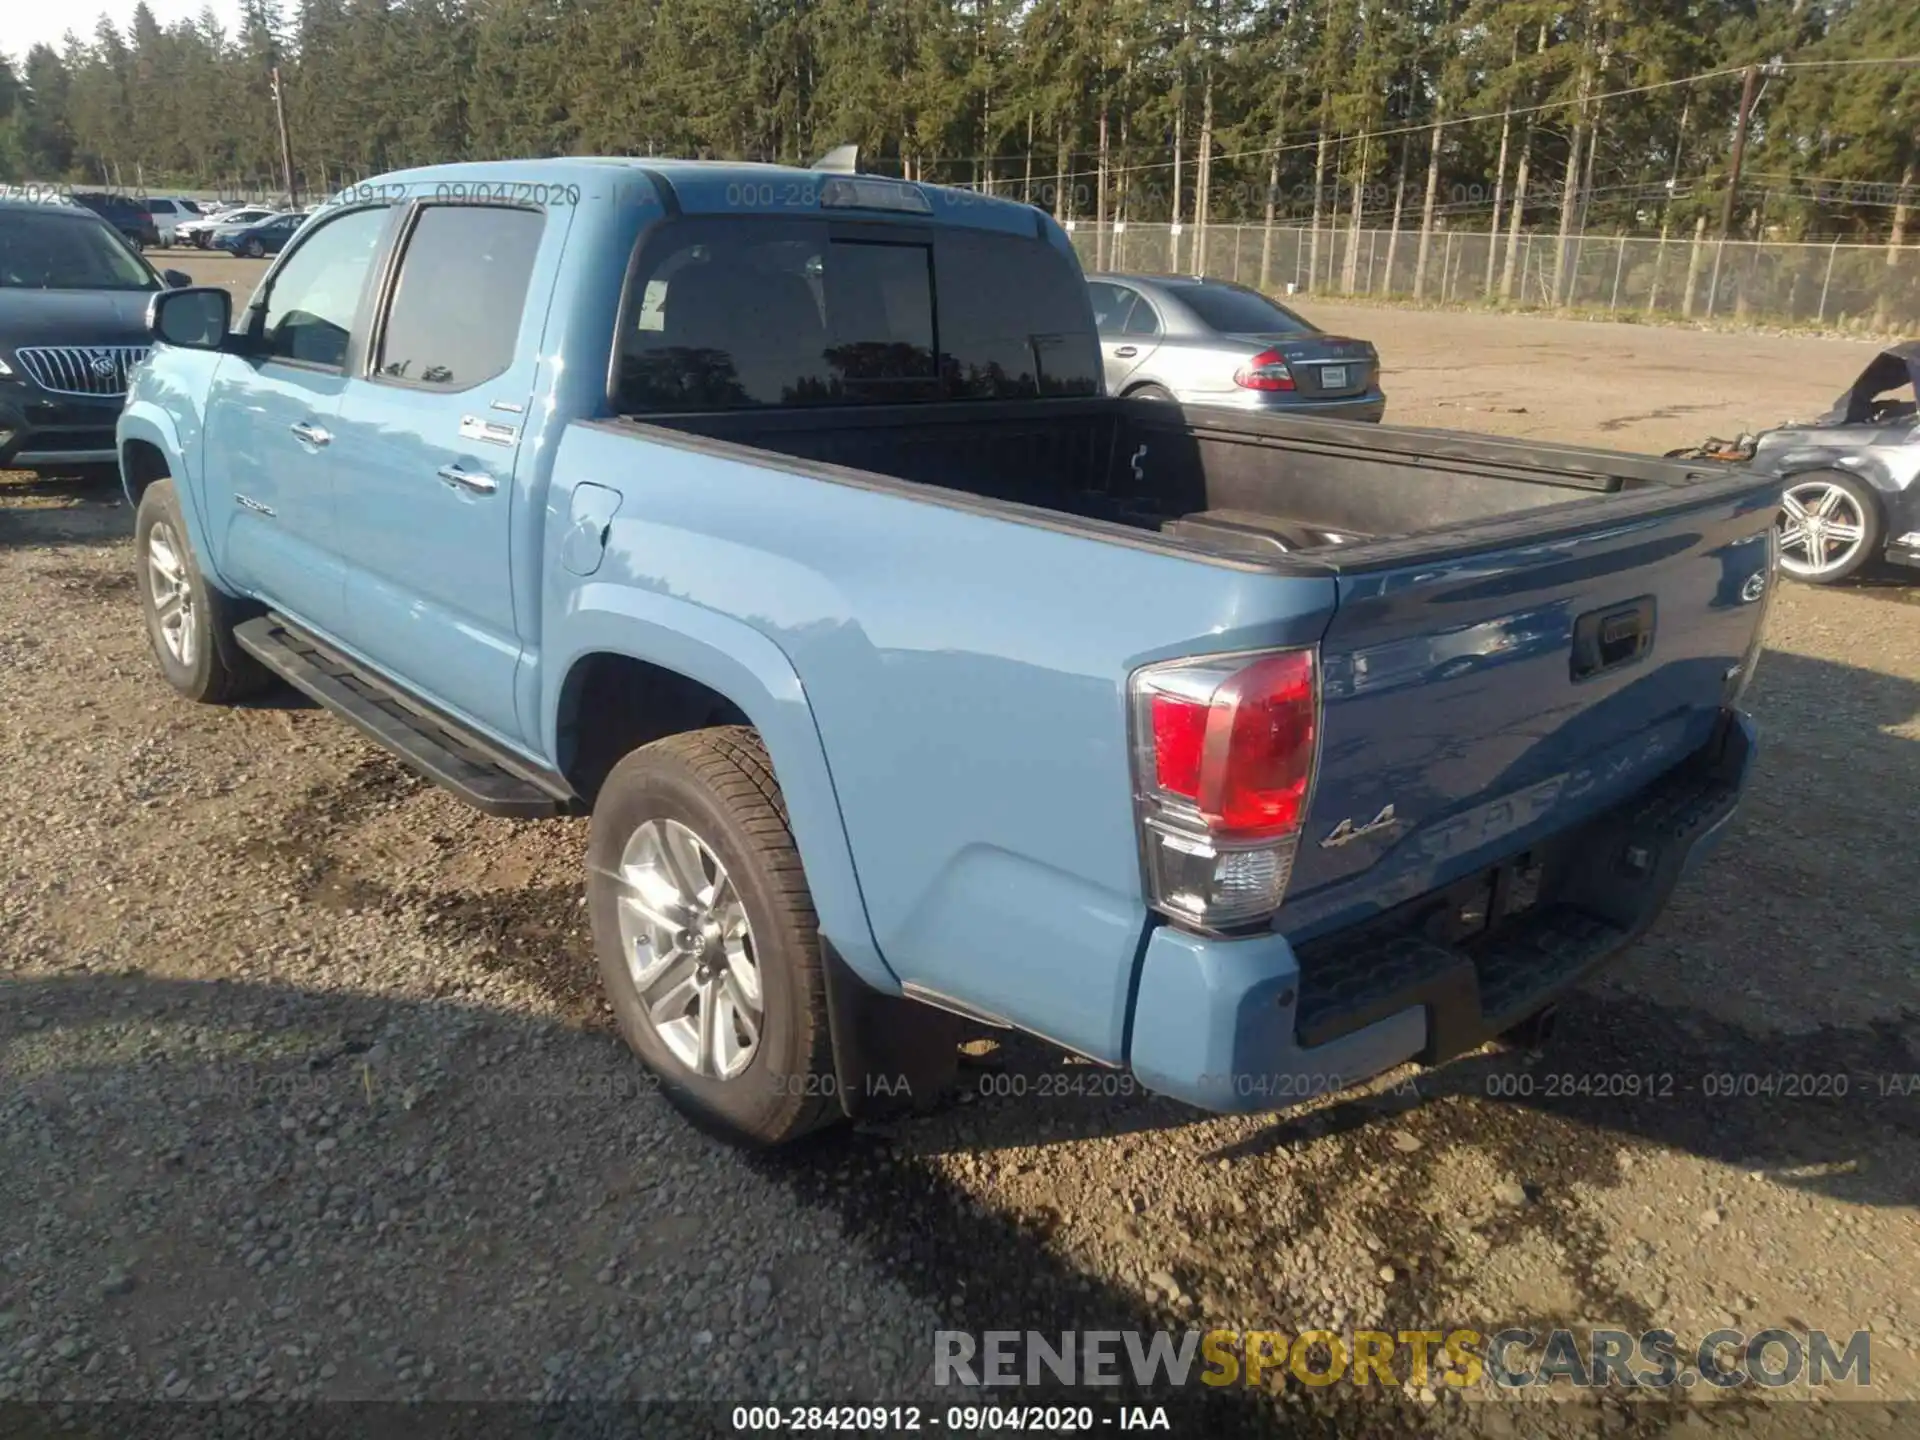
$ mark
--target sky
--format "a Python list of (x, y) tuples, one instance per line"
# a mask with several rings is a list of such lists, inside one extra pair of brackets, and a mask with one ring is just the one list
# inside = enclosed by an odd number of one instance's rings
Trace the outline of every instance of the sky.
[[(0, 49), (18, 64), (34, 44), (47, 43), (59, 49), (65, 32), (72, 29), (84, 37), (90, 35), (104, 12), (124, 31), (138, 0), (0, 0)], [(223, 25), (231, 31), (236, 26), (239, 9), (238, 0), (148, 0), (149, 8), (163, 27), (183, 18), (193, 18), (208, 2)]]

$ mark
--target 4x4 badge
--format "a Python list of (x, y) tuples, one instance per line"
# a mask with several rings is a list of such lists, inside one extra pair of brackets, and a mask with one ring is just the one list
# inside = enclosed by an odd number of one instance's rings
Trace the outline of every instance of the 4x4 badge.
[(1393, 828), (1398, 824), (1394, 805), (1390, 803), (1382, 808), (1374, 818), (1363, 825), (1356, 826), (1350, 818), (1342, 820), (1327, 837), (1320, 842), (1322, 848), (1337, 848), (1370, 834)]

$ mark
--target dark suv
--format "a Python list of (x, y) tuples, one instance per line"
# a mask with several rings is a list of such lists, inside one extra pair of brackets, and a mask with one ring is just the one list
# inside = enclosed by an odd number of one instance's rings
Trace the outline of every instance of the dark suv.
[(156, 272), (108, 222), (84, 206), (0, 199), (0, 468), (66, 474), (116, 465), (114, 430), (132, 368), (144, 358), (149, 344), (144, 314), (155, 291), (191, 283), (180, 271)]
[(73, 202), (93, 211), (111, 224), (137, 249), (155, 248), (161, 246), (161, 239), (156, 222), (142, 199), (115, 192), (91, 192), (75, 191), (70, 197)]

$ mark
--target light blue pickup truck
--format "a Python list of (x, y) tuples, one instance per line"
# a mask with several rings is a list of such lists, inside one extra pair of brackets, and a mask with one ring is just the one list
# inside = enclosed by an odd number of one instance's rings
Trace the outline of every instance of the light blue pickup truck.
[(1755, 743), (1742, 711), (1775, 571), (1776, 480), (1646, 458), (1448, 434), (1106, 397), (1088, 292), (1062, 229), (1030, 206), (863, 175), (736, 164), (578, 159), (415, 169), (341, 192), (307, 221), (236, 321), (225, 291), (181, 289), (153, 299), (154, 356), (137, 372), (117, 436), (157, 665), (181, 696), (213, 703), (283, 678), (485, 812), (519, 818), (591, 813), (587, 890), (598, 957), (624, 1035), (689, 1114), (739, 1139), (773, 1144), (870, 1105), (938, 1093), (966, 1025), (1014, 1026), (1211, 1111), (1271, 1110), (1416, 1059), (1437, 1063), (1548, 1014), (1557, 995), (1643, 930), (1734, 807)]

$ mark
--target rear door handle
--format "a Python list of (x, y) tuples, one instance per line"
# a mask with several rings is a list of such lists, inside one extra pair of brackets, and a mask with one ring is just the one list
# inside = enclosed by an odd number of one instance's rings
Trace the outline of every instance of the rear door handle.
[(316, 446), (324, 446), (331, 442), (332, 435), (324, 428), (314, 423), (302, 421), (290, 425), (291, 432), (303, 442)]
[(1137, 355), (1138, 351), (1137, 347), (1132, 345), (1124, 345), (1116, 349), (1114, 353), (1117, 358), (1130, 358)]
[(491, 475), (484, 472), (468, 470), (456, 464), (450, 464), (440, 468), (437, 472), (439, 478), (449, 486), (480, 494), (494, 494), (498, 488), (498, 481)]

